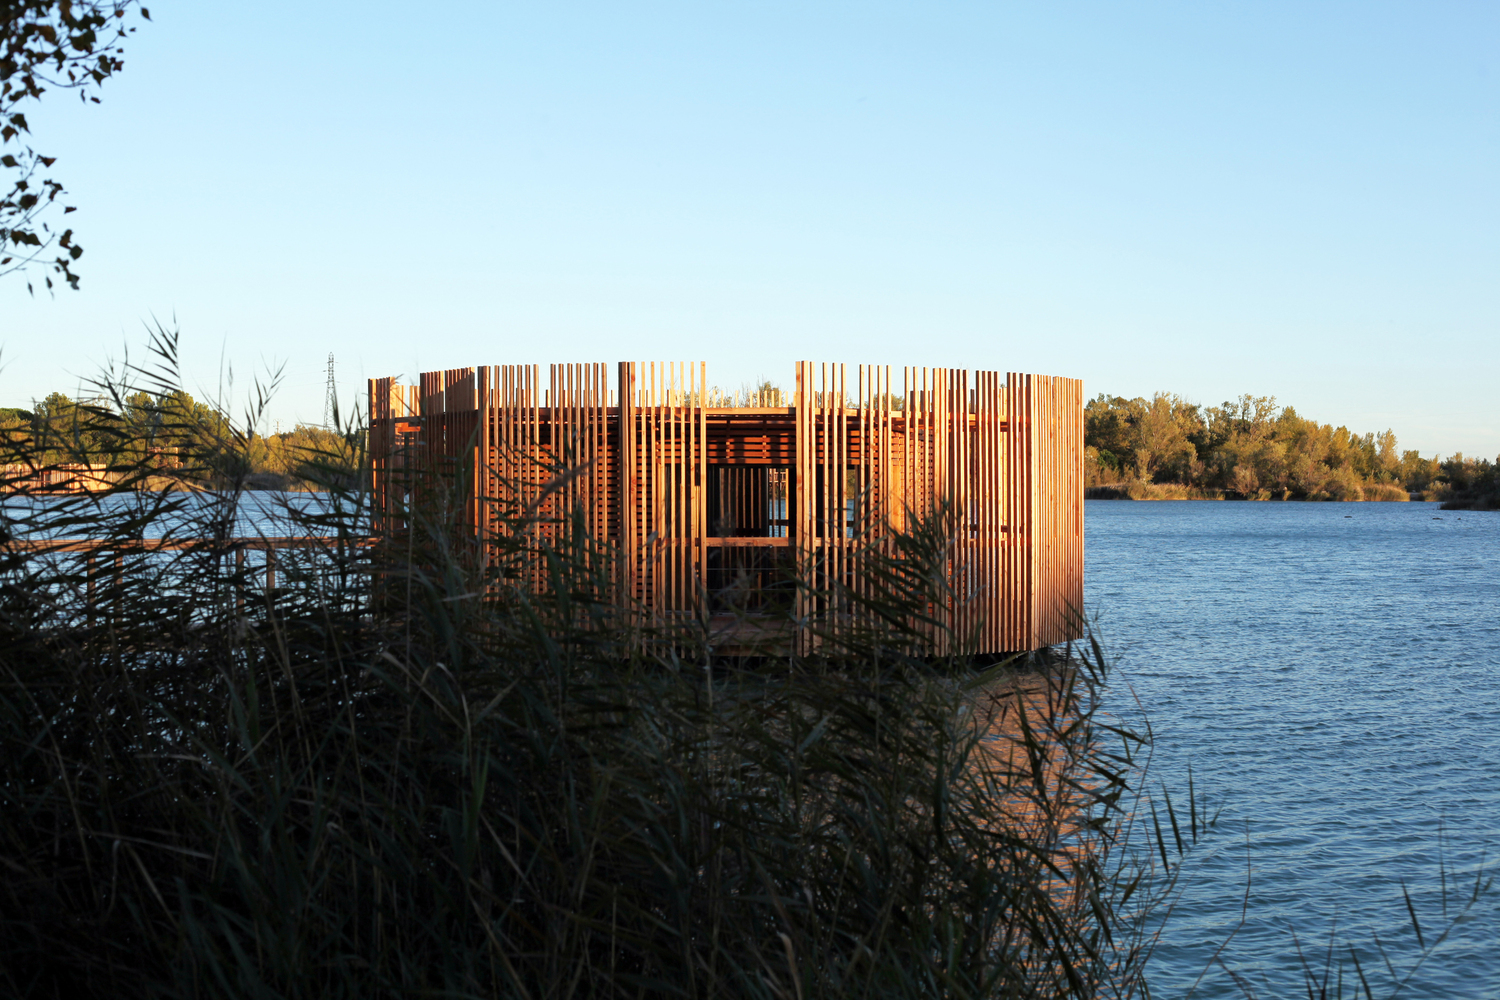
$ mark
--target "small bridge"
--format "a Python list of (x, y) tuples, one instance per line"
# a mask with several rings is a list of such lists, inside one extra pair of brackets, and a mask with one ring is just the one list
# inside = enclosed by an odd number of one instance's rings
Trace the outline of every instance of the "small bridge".
[(693, 617), (725, 620), (778, 605), (800, 622), (838, 614), (828, 587), (785, 587), (793, 578), (865, 586), (855, 568), (858, 552), (882, 545), (917, 519), (947, 513), (952, 533), (945, 569), (952, 599), (933, 613), (949, 628), (933, 642), (939, 654), (954, 635), (972, 652), (1015, 653), (1080, 638), (1083, 576), (1083, 397), (1081, 381), (1061, 377), (937, 368), (904, 368), (897, 384), (889, 367), (797, 363), (793, 391), (730, 394), (709, 385), (705, 364), (624, 362), (612, 374), (606, 364), (549, 365), (500, 365), (423, 373), (415, 387), (380, 378), (369, 382), (371, 479), (377, 533), (399, 529), (417, 477), (446, 467), (463, 485), (463, 520), (481, 542), (506, 529), (496, 503), (538, 510), (555, 533), (568, 512), (611, 550), (622, 601), (659, 620)]

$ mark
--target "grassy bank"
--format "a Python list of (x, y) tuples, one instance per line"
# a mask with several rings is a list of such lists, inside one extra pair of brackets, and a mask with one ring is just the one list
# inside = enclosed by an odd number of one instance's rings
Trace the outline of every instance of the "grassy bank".
[(1085, 499), (1108, 500), (1222, 500), (1277, 501), (1362, 501), (1405, 502), (1414, 498), (1402, 487), (1387, 483), (1369, 483), (1333, 493), (1329, 492), (1300, 493), (1290, 490), (1258, 490), (1243, 493), (1234, 490), (1197, 487), (1179, 483), (1159, 483), (1136, 479), (1125, 479), (1110, 483), (1085, 487)]

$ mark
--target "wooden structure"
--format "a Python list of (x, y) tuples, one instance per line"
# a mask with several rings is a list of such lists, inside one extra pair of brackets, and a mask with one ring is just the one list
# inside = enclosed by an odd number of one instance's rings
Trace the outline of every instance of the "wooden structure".
[(68, 463), (42, 467), (14, 464), (0, 465), (0, 493), (72, 493), (105, 492), (115, 488), (123, 475), (102, 464)]
[(555, 520), (568, 513), (611, 550), (621, 602), (659, 620), (764, 611), (779, 605), (800, 621), (838, 622), (837, 587), (861, 587), (852, 561), (865, 546), (884, 544), (912, 520), (947, 511), (951, 518), (947, 573), (952, 599), (934, 613), (950, 627), (934, 637), (935, 653), (955, 640), (973, 652), (1015, 652), (1080, 639), (1083, 571), (1083, 383), (1060, 377), (907, 367), (898, 386), (889, 367), (832, 365), (798, 362), (793, 391), (730, 396), (709, 385), (705, 364), (620, 363), (612, 381), (604, 364), (493, 366), (423, 373), (415, 387), (380, 378), (369, 383), (372, 470), (377, 532), (398, 529), (414, 480), (446, 464), (464, 485), (462, 519), (481, 541), (507, 528), (494, 512), (497, 500), (553, 517), (541, 532), (563, 530)]

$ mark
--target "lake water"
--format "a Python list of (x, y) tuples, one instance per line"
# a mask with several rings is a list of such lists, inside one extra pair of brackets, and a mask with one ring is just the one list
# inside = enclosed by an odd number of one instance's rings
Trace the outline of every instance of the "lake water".
[[(1241, 919), (1249, 869), (1248, 917), (1222, 956), (1263, 998), (1303, 994), (1292, 930), (1320, 964), (1336, 920), (1338, 941), (1355, 945), (1379, 998), (1378, 981), (1390, 982), (1374, 943), (1377, 934), (1399, 974), (1410, 968), (1417, 950), (1399, 880), (1405, 880), (1428, 940), (1443, 927), (1439, 856), (1465, 885), (1448, 884), (1450, 910), (1481, 866), (1500, 862), (1500, 513), (1443, 511), (1428, 503), (1277, 503), (1088, 501), (1086, 602), (1114, 659), (1113, 708), (1125, 714), (1134, 690), (1157, 733), (1153, 774), (1183, 794), (1190, 763), (1198, 786), (1225, 805), (1221, 819), (1184, 865), (1183, 895), (1149, 970), (1154, 996), (1184, 997)], [(1500, 892), (1499, 887), (1481, 901), (1400, 994), (1404, 997), (1500, 997)], [(1216, 966), (1202, 978), (1197, 997), (1242, 996), (1227, 974)]]
[[(1388, 983), (1374, 943), (1378, 934), (1399, 973), (1408, 970), (1417, 951), (1400, 886), (1405, 879), (1426, 933), (1443, 927), (1439, 857), (1471, 887), (1476, 869), (1500, 862), (1500, 513), (1445, 511), (1424, 503), (1364, 504), (1088, 501), (1086, 602), (1115, 661), (1111, 708), (1128, 716), (1137, 697), (1157, 733), (1153, 776), (1185, 794), (1187, 769), (1224, 809), (1217, 826), (1184, 864), (1182, 895), (1149, 971), (1155, 997), (1185, 997), (1232, 931), (1223, 959), (1265, 998), (1298, 995), (1301, 979), (1292, 931), (1320, 961), (1332, 928)], [(1500, 997), (1500, 889), (1483, 898), (1400, 995), (1407, 997)], [(326, 498), (309, 494), (250, 494), (238, 515), (240, 533), (292, 534), (284, 504), (310, 512), (324, 510)], [(1203, 976), (1196, 997), (1243, 996), (1217, 966)], [(192, 498), (184, 518), (205, 514), (211, 498)], [(1249, 863), (1248, 917), (1240, 927)], [(1461, 901), (1465, 886), (1448, 883), (1451, 898)]]
[[(11, 528), (26, 537), (72, 537), (80, 530), (69, 522), (50, 530), (37, 530), (37, 523), (45, 523), (58, 516), (60, 511), (72, 510), (86, 517), (98, 512), (113, 519), (133, 515), (142, 516), (163, 500), (163, 494), (127, 493), (72, 497), (34, 496), (0, 498), (0, 517), (20, 522)], [(244, 537), (306, 535), (307, 527), (297, 521), (303, 517), (329, 514), (334, 508), (327, 494), (308, 492), (248, 491), (232, 498), (234, 519), (231, 534)], [(222, 494), (205, 492), (166, 494), (165, 501), (176, 506), (172, 514), (157, 517), (141, 526), (141, 536), (156, 539), (170, 532), (188, 537), (201, 533), (205, 524), (228, 516), (230, 498)]]

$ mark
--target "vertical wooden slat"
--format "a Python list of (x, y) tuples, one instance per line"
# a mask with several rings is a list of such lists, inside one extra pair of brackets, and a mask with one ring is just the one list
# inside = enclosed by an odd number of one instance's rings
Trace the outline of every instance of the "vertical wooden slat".
[(617, 584), (619, 588), (618, 602), (629, 608), (634, 599), (634, 515), (637, 509), (634, 490), (635, 432), (634, 418), (635, 380), (634, 364), (630, 362), (619, 362), (616, 389), (617, 409), (617, 449), (615, 457), (618, 502), (616, 516), (618, 520), (617, 542), (618, 546)]
[(489, 567), (491, 529), (491, 496), (490, 473), (491, 468), (490, 445), (490, 422), (491, 404), (489, 388), (490, 366), (481, 366), (476, 369), (476, 440), (473, 476), (475, 504), (474, 524), (480, 545), (479, 562), (486, 571)]
[(697, 611), (706, 625), (710, 611), (707, 599), (707, 578), (708, 562), (707, 541), (710, 528), (707, 507), (708, 467), (707, 386), (706, 362), (700, 362), (698, 369), (698, 393), (696, 397), (695, 471), (696, 565), (694, 581), (694, 600), (702, 602)]
[(816, 592), (820, 599), (815, 611), (828, 629), (835, 630), (836, 626), (828, 598), (831, 590), (838, 543), (834, 510), (837, 499), (837, 488), (834, 462), (837, 443), (832, 404), (837, 368), (826, 363), (819, 363), (818, 430), (820, 487), (819, 494), (819, 528), (818, 547), (815, 557), (818, 571)]
[(988, 581), (989, 597), (987, 651), (997, 652), (1008, 650), (1004, 643), (1003, 588), (1004, 504), (1004, 439), (1001, 425), (1004, 418), (1003, 381), (999, 372), (987, 372), (988, 384), (987, 398), (988, 416), (986, 424), (989, 438), (986, 453), (989, 464), (986, 491), (989, 521), (987, 550), (989, 561)]
[(671, 366), (672, 376), (673, 494), (673, 522), (670, 528), (673, 548), (672, 599), (671, 610), (678, 621), (686, 602), (685, 592), (689, 567), (686, 539), (689, 530), (687, 473), (689, 465), (686, 459), (688, 423), (686, 416), (685, 400), (687, 380), (686, 364), (675, 362)]
[(816, 420), (813, 405), (812, 362), (803, 361), (796, 364), (794, 400), (794, 456), (795, 464), (792, 488), (795, 508), (791, 513), (795, 566), (799, 584), (795, 597), (794, 619), (800, 625), (796, 640), (800, 654), (810, 652), (810, 642), (804, 626), (811, 613), (811, 599), (808, 588), (813, 568), (813, 536), (816, 512), (813, 507), (813, 487), (816, 459)]
[(1026, 608), (1027, 619), (1026, 632), (1027, 649), (1040, 647), (1038, 574), (1037, 517), (1040, 498), (1039, 467), (1040, 461), (1037, 418), (1038, 412), (1038, 379), (1028, 376), (1028, 389), (1026, 396), (1028, 439), (1026, 482), (1027, 531)]
[(657, 431), (660, 416), (654, 412), (656, 375), (654, 363), (649, 366), (643, 363), (641, 367), (641, 385), (638, 390), (641, 408), (638, 412), (639, 430), (641, 444), (637, 502), (641, 509), (640, 546), (640, 597), (643, 609), (654, 614), (656, 577), (651, 571), (651, 561), (655, 555), (651, 543), (656, 530), (654, 519), (660, 507), (655, 494), (660, 488), (660, 478), (654, 474), (657, 458)]
[[(521, 437), (521, 479), (525, 489), (520, 499), (528, 506), (538, 499), (545, 473), (541, 443), (544, 399), (540, 381), (539, 365), (521, 366), (524, 385)], [(538, 561), (533, 560), (526, 565), (528, 581), (534, 590), (541, 591), (544, 585), (543, 568)], [(537, 532), (531, 530), (533, 537), (539, 537)]]
[(664, 415), (660, 403), (660, 378), (656, 363), (652, 362), (650, 366), (649, 395), (651, 418), (648, 428), (652, 441), (650, 456), (649, 487), (651, 494), (651, 530), (647, 540), (651, 593), (651, 609), (654, 622), (662, 607), (664, 595), (661, 591), (662, 583), (658, 563), (661, 551), (661, 520), (665, 495), (665, 484), (663, 480), (662, 445)]
[(672, 460), (674, 494), (673, 499), (673, 521), (670, 527), (673, 548), (672, 597), (671, 610), (678, 621), (685, 604), (686, 578), (689, 572), (689, 564), (686, 541), (689, 528), (687, 474), (689, 464), (686, 459), (688, 423), (685, 410), (685, 400), (687, 381), (686, 364), (674, 361), (671, 365), (671, 392)]
[(367, 411), (369, 423), (369, 441), (370, 469), (368, 486), (372, 503), (372, 528), (377, 534), (389, 530), (386, 524), (385, 481), (393, 447), (385, 441), (385, 428), (389, 418), (389, 379), (368, 379), (367, 384)]

